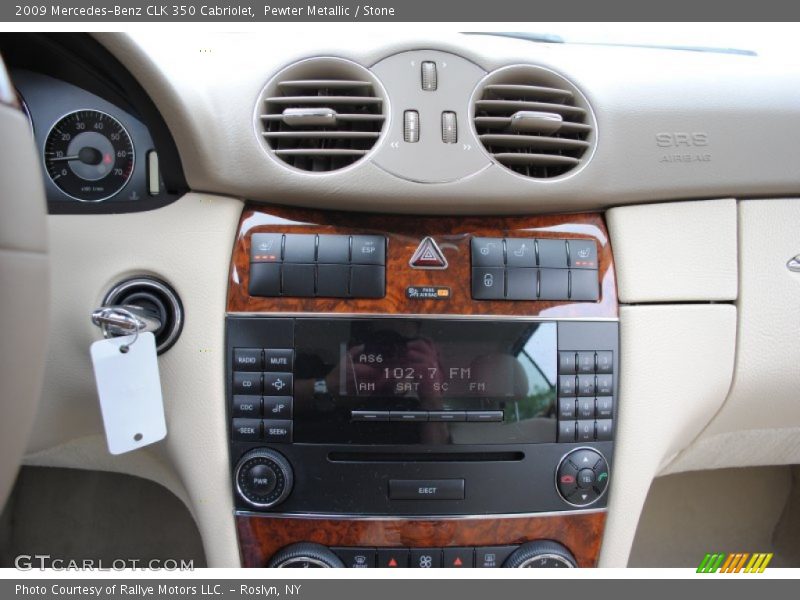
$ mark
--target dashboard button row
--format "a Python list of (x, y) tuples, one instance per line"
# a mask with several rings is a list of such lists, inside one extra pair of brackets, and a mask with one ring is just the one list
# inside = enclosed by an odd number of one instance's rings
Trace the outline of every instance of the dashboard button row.
[(261, 441), (273, 443), (288, 443), (292, 442), (293, 424), (291, 420), (283, 419), (279, 420), (273, 419), (233, 418), (232, 423), (232, 439), (236, 441), (257, 442)]
[(250, 267), (248, 292), (250, 296), (267, 297), (318, 297), (341, 298), (384, 298), (386, 291), (386, 268), (381, 265), (317, 264), (271, 263), (261, 263), (251, 263)]
[(264, 416), (274, 419), (291, 419), (293, 410), (293, 398), (289, 396), (263, 396), (241, 395), (233, 395), (232, 416), (236, 417), (255, 418), (260, 418)]
[(613, 416), (613, 397), (607, 397), (587, 398), (563, 397), (558, 399), (558, 419), (563, 420), (590, 419), (596, 418), (601, 419), (611, 419)]
[(291, 372), (293, 368), (293, 363), (294, 351), (291, 349), (271, 349), (249, 348), (235, 348), (233, 356), (233, 368), (237, 371), (284, 371)]
[(480, 238), (476, 237), (471, 240), (472, 267), (507, 267), (529, 268), (540, 267), (560, 269), (585, 269), (598, 270), (597, 247), (594, 240), (578, 239), (500, 238)]
[(598, 374), (594, 375), (584, 374), (576, 375), (559, 375), (559, 394), (561, 397), (580, 396), (609, 396), (613, 395), (613, 374)]
[(560, 351), (558, 369), (559, 374), (575, 374), (579, 373), (583, 374), (600, 373), (605, 374), (612, 373), (613, 369), (613, 353), (610, 351)]
[(358, 422), (386, 422), (390, 421), (397, 422), (502, 422), (504, 418), (503, 410), (463, 411), (395, 411), (373, 410), (352, 410), (350, 420)]
[(356, 235), (306, 234), (255, 233), (251, 236), (250, 259), (251, 263), (286, 263), (309, 264), (317, 263), (337, 264), (386, 265), (386, 237), (377, 235)]
[(574, 270), (550, 268), (513, 268), (472, 266), (472, 297), (477, 300), (549, 300), (598, 301), (600, 293), (597, 270)]
[(610, 419), (599, 419), (597, 420), (579, 420), (575, 421), (569, 420), (559, 420), (558, 425), (558, 442), (562, 443), (602, 441), (611, 441), (613, 434), (613, 421)]
[(418, 548), (360, 548), (335, 547), (331, 550), (341, 559), (346, 568), (499, 568), (517, 548), (517, 546), (488, 546), (482, 547)]
[(291, 373), (279, 372), (247, 372), (235, 371), (233, 375), (232, 387), (234, 395), (248, 395), (289, 396), (293, 396), (293, 376)]

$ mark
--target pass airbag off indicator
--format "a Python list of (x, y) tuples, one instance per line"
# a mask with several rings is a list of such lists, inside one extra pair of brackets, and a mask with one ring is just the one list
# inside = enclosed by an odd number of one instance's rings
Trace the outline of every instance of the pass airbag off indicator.
[(127, 185), (134, 171), (135, 161), (134, 147), (129, 134), (120, 122), (106, 113), (94, 110), (80, 110), (64, 116), (51, 128), (45, 143), (43, 158), (48, 175), (54, 184), (69, 197), (86, 202), (99, 202), (115, 196)]

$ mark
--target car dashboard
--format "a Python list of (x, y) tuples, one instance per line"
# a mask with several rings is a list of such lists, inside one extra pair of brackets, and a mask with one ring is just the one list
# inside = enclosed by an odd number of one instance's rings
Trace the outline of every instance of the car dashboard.
[[(256, 33), (13, 34), (0, 39), (0, 50), (32, 128), (47, 199), (51, 269), (51, 335), (42, 393), (23, 464), (125, 473), (154, 481), (180, 498), (194, 517), (210, 567), (620, 567), (633, 562), (637, 527), (656, 480), (691, 473), (800, 463), (800, 420), (795, 403), (800, 276), (797, 272), (800, 177), (793, 142), (800, 136), (799, 69), (746, 53), (537, 43), (494, 34), (444, 34), (435, 38), (389, 35), (282, 37), (280, 45)], [(102, 335), (89, 319), (94, 310), (131, 305), (154, 316), (167, 432), (165, 440), (119, 456), (108, 453), (87, 348)]]

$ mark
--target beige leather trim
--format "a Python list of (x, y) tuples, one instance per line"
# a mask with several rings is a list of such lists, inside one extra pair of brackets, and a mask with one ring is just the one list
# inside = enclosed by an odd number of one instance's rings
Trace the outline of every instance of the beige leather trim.
[[(29, 447), (30, 464), (113, 470), (132, 473), (162, 483), (188, 502), (200, 529), (210, 567), (239, 566), (232, 511), (224, 389), (224, 321), (228, 270), (242, 203), (235, 199), (190, 193), (174, 203), (157, 210), (140, 213), (109, 215), (50, 215), (49, 224), (53, 263), (53, 283), (50, 301), (53, 327), (41, 404)], [(117, 281), (143, 273), (151, 273), (170, 283), (182, 298), (186, 322), (178, 343), (159, 359), (168, 430), (167, 439), (145, 450), (148, 457), (111, 457), (97, 439), (103, 432), (89, 355), (89, 345), (102, 336), (88, 318), (109, 287)]]
[(667, 462), (690, 443), (706, 425), (722, 404), (730, 386), (734, 364), (736, 325), (736, 307), (729, 305), (665, 305), (661, 306), (623, 306), (620, 310), (620, 390), (613, 469), (609, 499), (608, 518), (599, 564), (605, 567), (626, 567), (639, 519), (651, 482)]

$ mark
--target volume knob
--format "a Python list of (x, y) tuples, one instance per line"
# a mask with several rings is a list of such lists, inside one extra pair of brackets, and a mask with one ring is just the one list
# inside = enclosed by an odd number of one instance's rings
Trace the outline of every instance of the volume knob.
[(293, 474), (291, 466), (286, 458), (277, 451), (266, 448), (258, 448), (243, 455), (236, 466), (234, 477), (237, 493), (242, 499), (253, 507), (262, 508), (268, 508), (283, 502), (291, 492), (293, 484)]

